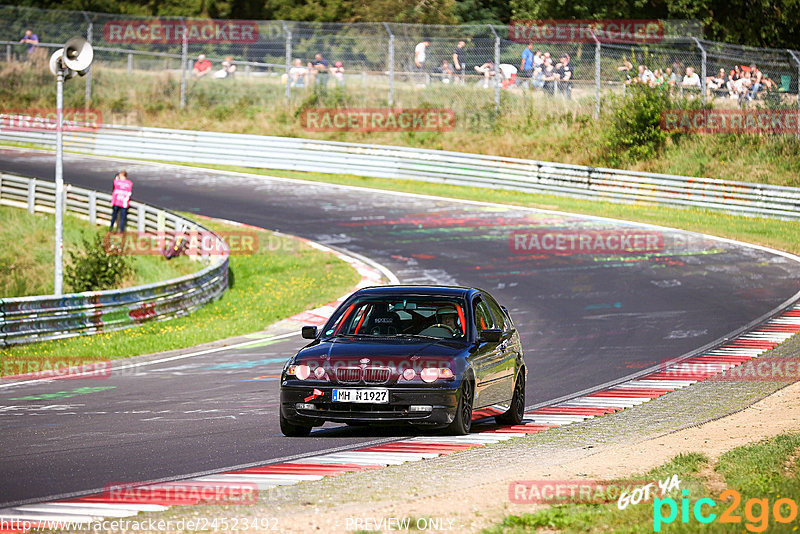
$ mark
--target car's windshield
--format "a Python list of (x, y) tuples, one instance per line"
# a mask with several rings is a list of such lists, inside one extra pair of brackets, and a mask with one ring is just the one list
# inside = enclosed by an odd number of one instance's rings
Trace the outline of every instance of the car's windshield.
[(465, 311), (464, 302), (459, 298), (424, 296), (385, 296), (365, 295), (341, 310), (333, 318), (324, 335), (337, 335), (350, 336), (357, 335), (380, 336), (415, 336), (447, 339), (462, 338), (465, 334)]

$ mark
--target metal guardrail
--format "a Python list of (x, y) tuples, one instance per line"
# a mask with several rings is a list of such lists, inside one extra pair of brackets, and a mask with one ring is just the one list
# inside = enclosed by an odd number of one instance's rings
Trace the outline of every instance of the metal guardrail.
[[(408, 179), (478, 187), (506, 189), (587, 199), (629, 203), (637, 202), (718, 210), (741, 215), (800, 219), (800, 188), (591, 167), (505, 157), (382, 145), (372, 145), (290, 138), (139, 127), (110, 126), (87, 132), (64, 132), (64, 146), (68, 150), (93, 154), (166, 161), (232, 165), (258, 168), (321, 172), (393, 179)], [(0, 131), (0, 141), (27, 143), (49, 147), (55, 147), (55, 134), (50, 131)]]
[[(211, 248), (216, 254), (207, 254), (201, 259), (210, 263), (197, 273), (162, 282), (124, 289), (67, 294), (61, 297), (49, 296), (36, 296), (0, 299), (0, 347), (53, 339), (92, 334), (135, 326), (144, 322), (164, 320), (184, 315), (221, 296), (228, 286), (228, 247), (218, 235), (217, 242)], [(0, 173), (0, 204), (24, 208), (31, 212), (53, 213), (55, 202), (55, 183), (3, 173)], [(129, 225), (134, 226), (141, 233), (208, 231), (202, 225), (165, 210), (137, 202), (131, 202), (128, 214)], [(109, 224), (111, 213), (110, 194), (67, 185), (65, 189), (65, 211), (96, 224)]]

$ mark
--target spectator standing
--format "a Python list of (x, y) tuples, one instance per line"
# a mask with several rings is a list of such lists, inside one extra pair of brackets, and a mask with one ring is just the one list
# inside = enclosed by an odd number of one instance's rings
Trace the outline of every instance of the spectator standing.
[(206, 58), (205, 54), (199, 54), (197, 60), (194, 65), (192, 73), (194, 77), (199, 78), (203, 77), (207, 75), (211, 72), (212, 66), (211, 61)]
[(556, 88), (556, 82), (558, 79), (558, 74), (557, 74), (550, 58), (546, 56), (542, 73), (542, 80), (543, 82), (542, 87), (545, 92), (554, 95)]
[(529, 42), (523, 50), (521, 58), (520, 68), (521, 78), (531, 80), (534, 68), (534, 60), (533, 43)]
[(316, 84), (322, 86), (323, 90), (327, 87), (329, 76), (329, 70), (330, 66), (328, 61), (323, 56), (321, 53), (317, 53), (313, 62), (312, 65), (316, 74), (315, 79)]
[(118, 231), (124, 233), (126, 225), (127, 213), (132, 193), (132, 181), (128, 179), (126, 170), (122, 170), (114, 177), (111, 202), (112, 206), (112, 214), (109, 232), (113, 231), (114, 225), (119, 215)]
[(28, 44), (27, 53), (27, 57), (29, 62), (33, 56), (36, 52), (38, 48), (39, 38), (31, 29), (26, 29), (24, 36), (20, 39), (20, 43)]
[(572, 80), (574, 72), (574, 66), (571, 61), (570, 57), (568, 53), (563, 53), (560, 59), (560, 62), (556, 72), (558, 79), (559, 90), (567, 99), (571, 99), (572, 84)]
[(461, 84), (465, 82), (466, 64), (464, 50), (466, 44), (464, 40), (459, 40), (454, 50), (452, 56), (454, 71), (456, 75), (456, 81), (460, 80)]
[(338, 86), (344, 86), (345, 82), (344, 73), (343, 63), (341, 61), (337, 61), (334, 66), (331, 70), (332, 75), (335, 81)]
[(425, 38), (415, 46), (414, 55), (414, 60), (415, 70), (419, 73), (418, 86), (425, 86), (425, 77), (424, 77), (426, 57), (426, 50), (430, 43), (429, 38)]

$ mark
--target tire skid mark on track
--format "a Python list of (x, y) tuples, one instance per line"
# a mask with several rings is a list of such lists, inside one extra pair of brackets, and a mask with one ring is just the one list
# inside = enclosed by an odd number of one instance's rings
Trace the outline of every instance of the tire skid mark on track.
[[(0, 521), (28, 521), (29, 529), (45, 526), (48, 521), (68, 521), (87, 524), (109, 518), (131, 517), (141, 512), (154, 512), (166, 510), (172, 506), (201, 504), (201, 494), (186, 494), (185, 487), (215, 484), (224, 485), (246, 491), (254, 487), (261, 491), (361, 470), (374, 469), (437, 457), (491, 444), (602, 416), (644, 403), (673, 391), (716, 376), (745, 364), (776, 347), (800, 331), (800, 305), (796, 304), (779, 315), (716, 348), (676, 363), (666, 363), (663, 368), (605, 389), (526, 412), (521, 425), (501, 426), (478, 422), (473, 433), (465, 436), (420, 436), (358, 448), (305, 457), (294, 460), (197, 477), (181, 481), (137, 486), (138, 493), (144, 492), (144, 496), (127, 497), (98, 494), (70, 499), (0, 509)], [(185, 491), (177, 498), (174, 490), (177, 485)], [(26, 532), (22, 528), (0, 532)]]

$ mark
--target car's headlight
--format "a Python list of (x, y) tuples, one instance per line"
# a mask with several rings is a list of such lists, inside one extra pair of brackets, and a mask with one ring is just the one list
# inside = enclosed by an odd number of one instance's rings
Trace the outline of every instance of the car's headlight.
[(448, 380), (446, 379), (451, 379), (455, 376), (450, 368), (424, 368), (420, 373), (420, 377), (423, 381), (427, 383), (431, 383), (439, 379)]
[(291, 365), (287, 368), (286, 373), (287, 376), (293, 376), (299, 380), (306, 380), (313, 376), (318, 380), (327, 380), (327, 376), (324, 367), (318, 366), (312, 369), (310, 365), (303, 364)]
[(307, 365), (302, 364), (300, 365), (291, 365), (287, 370), (287, 375), (294, 376), (300, 380), (306, 380), (311, 374), (311, 368)]

